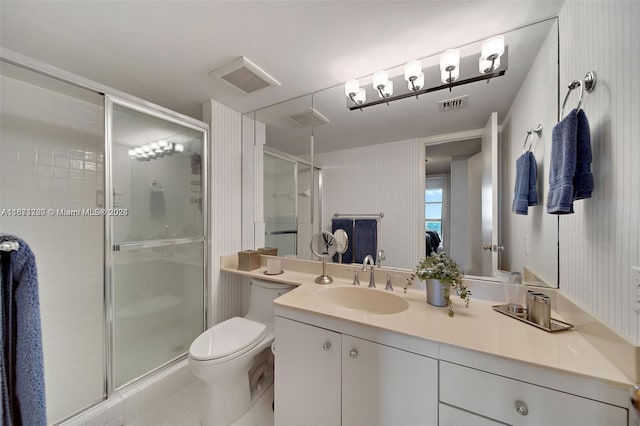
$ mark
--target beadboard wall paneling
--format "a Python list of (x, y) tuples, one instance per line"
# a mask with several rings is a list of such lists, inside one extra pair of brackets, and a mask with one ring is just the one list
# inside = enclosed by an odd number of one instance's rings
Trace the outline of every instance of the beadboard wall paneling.
[[(558, 72), (558, 26), (553, 24), (503, 122), (500, 137), (501, 172), (500, 183), (501, 206), (499, 243), (506, 248), (500, 256), (499, 269), (522, 272), (525, 266), (549, 285), (556, 286), (558, 270), (557, 245), (558, 238), (557, 223), (557, 216), (546, 214), (546, 206), (550, 160), (552, 127), (556, 124), (558, 88), (557, 80)], [(516, 160), (523, 154), (523, 143), (528, 129), (534, 129), (541, 123), (543, 127), (541, 138), (534, 134), (532, 150), (538, 164), (537, 189), (539, 205), (529, 207), (527, 215), (516, 215), (511, 211), (514, 194)]]
[[(560, 217), (560, 284), (562, 291), (620, 333), (636, 342), (640, 342), (639, 316), (632, 307), (636, 296), (629, 267), (640, 265), (640, 169), (637, 165), (640, 161), (640, 85), (637, 80), (640, 63), (640, 28), (637, 24), (640, 20), (640, 3), (623, 1), (607, 2), (589, 2), (567, 1), (560, 12), (560, 70), (561, 100), (566, 92), (566, 86), (571, 80), (583, 78), (587, 71), (594, 70), (598, 73), (598, 82), (594, 92), (585, 95), (583, 107), (590, 121), (595, 187), (592, 198), (575, 202), (575, 214)], [(575, 106), (578, 98), (576, 93), (569, 101), (570, 105)]]
[(378, 227), (378, 248), (385, 251), (386, 259), (383, 264), (412, 269), (424, 252), (424, 180), (421, 176), (420, 165), (424, 143), (419, 138), (352, 149), (316, 154), (314, 160), (323, 170), (323, 186), (322, 190), (323, 210), (323, 220), (322, 229), (331, 231), (331, 219), (334, 213), (374, 214), (382, 212), (386, 215), (380, 221)]
[(220, 256), (241, 250), (242, 238), (241, 232), (242, 210), (242, 142), (241, 135), (242, 129), (241, 114), (211, 99), (203, 105), (204, 118), (210, 125), (210, 212), (211, 216), (210, 239), (210, 267), (211, 287), (209, 321), (211, 326), (234, 316), (244, 315), (248, 307), (249, 284), (246, 278), (220, 272)]

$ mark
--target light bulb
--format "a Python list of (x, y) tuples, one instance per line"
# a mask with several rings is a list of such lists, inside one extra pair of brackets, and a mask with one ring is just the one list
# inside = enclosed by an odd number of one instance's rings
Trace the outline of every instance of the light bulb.
[(147, 145), (146, 144), (139, 147), (145, 152), (150, 152), (151, 150), (151, 148)]
[(483, 42), (481, 46), (481, 57), (489, 60), (500, 57), (504, 52), (505, 47), (504, 40), (504, 36), (496, 36), (488, 39)]
[(385, 98), (389, 97), (393, 95), (393, 83), (391, 80), (387, 80), (386, 85), (381, 89), (382, 93), (378, 92), (379, 97), (383, 97)]
[(490, 60), (480, 57), (479, 60), (479, 72), (484, 74), (493, 72), (493, 71), (497, 70), (500, 66), (500, 57), (497, 57), (493, 62)]
[(459, 67), (460, 57), (460, 53), (458, 49), (452, 49), (444, 52), (440, 55), (440, 67), (441, 71), (447, 70), (447, 68), (456, 69)]
[(366, 102), (366, 91), (364, 88), (360, 88), (356, 95), (354, 97), (354, 101), (359, 105), (360, 105)]
[(145, 151), (140, 147), (136, 147), (134, 148), (135, 152), (139, 155), (141, 155), (145, 154)]
[(345, 93), (347, 97), (353, 96), (357, 94), (358, 93), (360, 88), (358, 80), (352, 79), (345, 82)]
[(163, 147), (163, 150), (166, 151), (172, 151), (173, 149), (173, 145), (172, 143), (168, 143), (167, 145)]
[(128, 155), (132, 158), (133, 158), (137, 157), (137, 153), (135, 149), (129, 149), (128, 151)]
[(421, 61), (417, 60), (413, 60), (406, 63), (404, 70), (404, 77), (406, 81), (410, 81), (413, 77), (414, 81), (422, 72), (422, 65)]
[(165, 140), (162, 140), (158, 141), (158, 146), (164, 149), (164, 148), (168, 146), (168, 142)]
[(179, 143), (175, 143), (177, 144), (174, 144), (174, 151), (179, 153), (184, 151), (184, 145)]
[(408, 89), (412, 91), (414, 90), (416, 91), (421, 90), (424, 86), (424, 77), (425, 79), (424, 73), (420, 73), (413, 82), (413, 85), (411, 81), (408, 81), (407, 86), (408, 84)]
[(441, 73), (441, 81), (446, 84), (452, 83), (456, 81), (458, 79), (459, 75), (459, 70), (460, 69), (456, 68), (452, 70), (451, 71), (451, 76), (449, 72), (450, 71), (442, 70)]
[(373, 89), (378, 90), (381, 86), (384, 87), (388, 84), (389, 81), (388, 76), (388, 72), (386, 71), (377, 71), (373, 76)]

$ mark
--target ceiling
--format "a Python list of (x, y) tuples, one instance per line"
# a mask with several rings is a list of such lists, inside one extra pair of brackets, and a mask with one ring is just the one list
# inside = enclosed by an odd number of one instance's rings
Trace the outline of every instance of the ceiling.
[[(350, 78), (366, 76), (377, 70), (393, 67), (415, 58), (424, 57), (558, 14), (563, 0), (523, 1), (311, 2), (117, 1), (68, 2), (52, 1), (0, 1), (0, 46), (196, 118), (201, 118), (201, 103), (212, 98), (240, 112), (246, 112), (339, 84)], [(279, 81), (283, 86), (268, 88), (246, 95), (221, 80), (210, 77), (209, 73), (241, 56), (245, 56)]]

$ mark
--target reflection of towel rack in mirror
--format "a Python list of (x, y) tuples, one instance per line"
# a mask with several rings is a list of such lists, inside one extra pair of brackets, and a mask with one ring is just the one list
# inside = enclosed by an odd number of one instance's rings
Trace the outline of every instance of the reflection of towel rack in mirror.
[(564, 115), (564, 110), (568, 99), (571, 92), (578, 87), (580, 87), (580, 92), (578, 104), (576, 108), (579, 111), (582, 107), (584, 97), (584, 93), (585, 89), (589, 93), (593, 91), (596, 85), (597, 81), (597, 75), (595, 71), (589, 71), (585, 76), (583, 80), (575, 80), (571, 82), (568, 86), (568, 91), (564, 99), (561, 109), (560, 118), (561, 121)]
[(150, 190), (153, 192), (163, 192), (163, 188), (162, 184), (155, 180), (154, 179), (150, 185)]
[[(523, 146), (523, 153), (528, 152), (526, 151), (531, 151), (534, 145), (534, 139), (533, 135), (534, 133), (539, 137), (541, 137), (542, 132), (543, 128), (542, 124), (540, 124), (534, 129), (530, 129), (526, 131), (526, 134)], [(529, 145), (529, 148), (527, 148), (527, 142), (530, 135), (531, 137), (531, 141)]]
[(376, 218), (376, 220), (380, 221), (380, 219), (384, 217), (384, 213), (370, 214), (343, 214), (335, 212), (333, 216), (333, 217), (337, 218), (337, 217), (358, 218)]

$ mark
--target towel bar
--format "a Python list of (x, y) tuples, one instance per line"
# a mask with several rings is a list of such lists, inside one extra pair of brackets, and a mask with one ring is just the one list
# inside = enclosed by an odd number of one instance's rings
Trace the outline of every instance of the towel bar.
[(597, 81), (597, 75), (595, 71), (589, 71), (585, 76), (583, 80), (575, 80), (571, 82), (568, 86), (568, 91), (563, 102), (560, 115), (560, 121), (564, 115), (564, 109), (566, 105), (568, 98), (570, 94), (575, 88), (580, 87), (580, 94), (578, 103), (577, 110), (580, 110), (582, 106), (584, 93), (585, 89), (589, 93), (593, 91), (596, 85)]
[(19, 249), (19, 243), (15, 241), (5, 241), (0, 243), (0, 251), (4, 251), (7, 252), (11, 251), (15, 251)]

